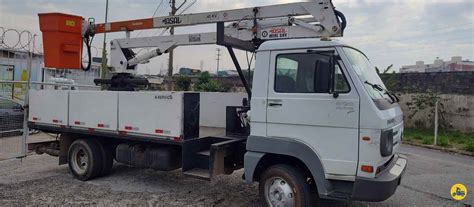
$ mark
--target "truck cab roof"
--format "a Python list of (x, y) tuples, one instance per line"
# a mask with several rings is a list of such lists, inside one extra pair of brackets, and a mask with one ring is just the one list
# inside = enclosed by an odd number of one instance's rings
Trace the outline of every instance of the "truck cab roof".
[(278, 50), (297, 49), (309, 48), (322, 47), (327, 47), (340, 46), (345, 45), (344, 43), (338, 40), (331, 39), (329, 40), (321, 40), (321, 38), (302, 38), (300, 39), (291, 39), (273, 40), (264, 42), (259, 48), (258, 51)]

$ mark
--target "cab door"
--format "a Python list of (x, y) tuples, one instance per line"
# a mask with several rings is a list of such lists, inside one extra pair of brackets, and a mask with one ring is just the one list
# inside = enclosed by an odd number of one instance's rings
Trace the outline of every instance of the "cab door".
[(345, 176), (350, 178), (356, 174), (358, 154), (359, 108), (359, 97), (346, 75), (345, 69), (337, 56), (335, 48), (319, 48), (321, 49), (303, 50), (272, 51), (271, 55), (267, 107), (267, 136), (288, 138), (304, 143), (313, 149), (323, 164), (327, 178)]

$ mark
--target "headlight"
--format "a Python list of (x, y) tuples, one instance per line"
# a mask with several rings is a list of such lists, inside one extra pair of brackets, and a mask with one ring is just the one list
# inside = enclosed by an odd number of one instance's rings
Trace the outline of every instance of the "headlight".
[(380, 140), (380, 151), (382, 156), (384, 157), (392, 155), (393, 147), (393, 130), (391, 129), (389, 130), (382, 130)]

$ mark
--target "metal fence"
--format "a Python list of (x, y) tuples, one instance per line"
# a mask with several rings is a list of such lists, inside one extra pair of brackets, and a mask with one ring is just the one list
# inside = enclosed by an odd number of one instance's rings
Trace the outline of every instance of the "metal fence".
[[(5, 86), (2, 88), (11, 88), (12, 92), (0, 94), (0, 101), (4, 100), (3, 103), (8, 103), (8, 107), (3, 106), (0, 103), (0, 161), (15, 158), (21, 158), (27, 156), (27, 144), (32, 142), (45, 141), (45, 139), (51, 139), (51, 136), (39, 133), (31, 130), (27, 128), (28, 106), (28, 88), (38, 90), (81, 90), (85, 89), (100, 90), (100, 87), (96, 86), (71, 84), (36, 82), (31, 82), (29, 88), (27, 81), (5, 81), (0, 80), (0, 85)], [(10, 102), (17, 104), (22, 107), (11, 107)], [(7, 87), (6, 85), (11, 85), (11, 87)]]

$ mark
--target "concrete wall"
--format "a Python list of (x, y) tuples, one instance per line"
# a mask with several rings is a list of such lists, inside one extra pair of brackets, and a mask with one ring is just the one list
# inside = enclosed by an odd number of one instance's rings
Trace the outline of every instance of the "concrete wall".
[(200, 126), (213, 127), (217, 127), (224, 128), (226, 125), (226, 106), (242, 106), (242, 99), (247, 97), (247, 93), (230, 93), (208, 92), (200, 92)]
[[(474, 95), (446, 94), (441, 94), (440, 97), (442, 99), (441, 102), (444, 106), (444, 116), (446, 125), (450, 128), (447, 129), (458, 130), (465, 132), (474, 132)], [(422, 111), (417, 112), (415, 116), (411, 120), (408, 117), (412, 111), (408, 110), (407, 102), (411, 102), (413, 97), (414, 93), (409, 93), (407, 94), (403, 94), (399, 97), (401, 98), (400, 105), (404, 113), (405, 127), (419, 127), (432, 128), (434, 125), (434, 115), (430, 111), (430, 109), (426, 109)], [(440, 119), (439, 119), (441, 124), (441, 117)]]
[(416, 93), (425, 92), (428, 90), (438, 93), (443, 94), (457, 94), (474, 95), (474, 72), (432, 72), (428, 73), (408, 73), (386, 74), (382, 74), (381, 77), (388, 89), (395, 92), (406, 93)]
[[(431, 73), (415, 73), (393, 74), (382, 74), (381, 76), (387, 88), (402, 95), (400, 104), (404, 112), (406, 122), (408, 127), (415, 127), (415, 121), (424, 122), (425, 127), (429, 128), (433, 126), (434, 121), (433, 117), (429, 117), (429, 112), (419, 112), (412, 120), (408, 120), (409, 111), (406, 103), (411, 101), (411, 95), (418, 93), (424, 93), (429, 90), (434, 92), (440, 94), (444, 104), (445, 110), (445, 116), (447, 124), (451, 126), (451, 129), (467, 132), (474, 132), (474, 72), (436, 72)], [(209, 107), (201, 105), (201, 114), (209, 114), (209, 117), (204, 116), (201, 120), (201, 125), (225, 127), (225, 107), (219, 108), (217, 114), (207, 113), (203, 113), (203, 110), (208, 111), (213, 110), (212, 106), (225, 106), (225, 103), (209, 103)], [(222, 77), (217, 79), (220, 83), (232, 86), (231, 92), (245, 92), (240, 79), (239, 77)], [(228, 104), (234, 103), (240, 105), (240, 100), (231, 100)], [(239, 96), (245, 97), (245, 93), (243, 93)], [(223, 101), (220, 98), (215, 101)]]

